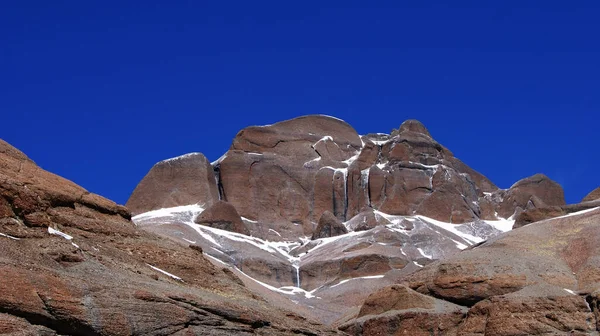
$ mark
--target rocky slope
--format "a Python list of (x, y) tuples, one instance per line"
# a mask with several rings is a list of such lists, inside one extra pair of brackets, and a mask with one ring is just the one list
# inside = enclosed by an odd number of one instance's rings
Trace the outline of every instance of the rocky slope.
[[(248, 127), (237, 134), (229, 150), (207, 170), (207, 159), (197, 153), (163, 161), (155, 165), (135, 190), (127, 204), (135, 215), (134, 222), (141, 228), (181, 243), (191, 243), (201, 246), (205, 254), (217, 265), (227, 265), (250, 286), (260, 289), (272, 304), (292, 299), (296, 309), (311, 308), (307, 313), (328, 324), (357, 314), (369, 293), (395, 283), (433, 261), (446, 258), (511, 229), (515, 218), (525, 211), (565, 206), (562, 188), (541, 173), (519, 181), (508, 189), (499, 189), (489, 180), (460, 161), (446, 148), (434, 140), (426, 128), (418, 121), (408, 120), (390, 134), (370, 134), (361, 136), (347, 123), (328, 116), (305, 116), (267, 126)], [(196, 178), (203, 183), (187, 183), (192, 171)], [(190, 187), (178, 192), (182, 184)]]
[(435, 262), (404, 278), (397, 284), (384, 288), (368, 297), (358, 314), (352, 316), (340, 328), (352, 335), (470, 335), (599, 335), (600, 249), (597, 243), (600, 238), (600, 208), (596, 207), (565, 216), (531, 224), (520, 229), (509, 232), (447, 259)]
[[(0, 139), (0, 334), (15, 335), (230, 335), (234, 334), (283, 335), (297, 334), (319, 335), (336, 333), (283, 308), (283, 303), (276, 309), (244, 286), (240, 279), (227, 269), (216, 267), (203, 256), (200, 248), (194, 245), (177, 243), (139, 229), (132, 223), (127, 209), (101, 197), (90, 193), (73, 183), (40, 168), (24, 154)], [(190, 196), (196, 192), (193, 187), (201, 184), (191, 185)], [(165, 203), (152, 203), (163, 207)]]

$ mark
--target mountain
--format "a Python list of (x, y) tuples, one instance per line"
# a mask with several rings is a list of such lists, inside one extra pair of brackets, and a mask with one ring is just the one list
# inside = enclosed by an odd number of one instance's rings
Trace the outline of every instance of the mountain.
[(212, 164), (200, 152), (158, 162), (138, 185), (125, 207), (89, 192), (70, 181), (42, 169), (20, 151), (0, 139), (0, 335), (448, 335), (452, 336), (517, 335), (600, 335), (600, 200), (597, 188), (577, 204), (565, 204), (562, 187), (541, 173), (519, 181), (503, 190), (453, 156), (419, 121), (408, 120), (389, 133), (359, 135), (347, 122), (321, 115), (300, 117), (271, 125), (247, 127), (236, 135), (230, 149)]
[(436, 260), (445, 260), (472, 246), (501, 235), (512, 228), (516, 218), (537, 209), (566, 207), (562, 187), (544, 175), (538, 174), (517, 182), (510, 189), (500, 189), (484, 176), (467, 166), (433, 138), (424, 125), (414, 119), (406, 121), (388, 134), (383, 133), (360, 135), (344, 121), (329, 116), (311, 115), (280, 122), (272, 125), (247, 127), (236, 135), (229, 150), (211, 164), (200, 152), (158, 162), (134, 190), (127, 204), (134, 215), (133, 220), (139, 228), (178, 242), (201, 247), (207, 257), (217, 265), (230, 267), (243, 281), (273, 304), (283, 303), (326, 324), (342, 325), (358, 313), (369, 294), (397, 283)]
[(18, 150), (0, 139), (0, 335), (230, 335), (234, 334), (281, 335), (333, 335), (337, 333), (280, 306), (274, 307), (245, 287), (238, 277), (226, 268), (216, 267), (204, 257), (199, 247), (183, 245), (141, 230), (132, 223), (129, 210), (97, 195), (88, 192), (70, 181), (43, 170)]

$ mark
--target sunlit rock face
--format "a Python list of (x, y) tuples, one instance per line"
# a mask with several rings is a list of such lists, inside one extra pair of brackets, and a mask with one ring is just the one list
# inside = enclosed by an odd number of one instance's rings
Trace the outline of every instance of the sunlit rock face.
[[(437, 260), (441, 260), (511, 229), (516, 215), (526, 210), (565, 205), (562, 188), (541, 174), (518, 182), (509, 189), (500, 189), (484, 176), (470, 168), (434, 139), (423, 124), (415, 120), (407, 120), (389, 134), (382, 133), (359, 135), (347, 122), (328, 116), (310, 115), (265, 126), (251, 126), (237, 133), (229, 150), (212, 164), (212, 174), (206, 170), (204, 161), (198, 161), (200, 179), (211, 184), (186, 190), (186, 197), (168, 206), (156, 206), (151, 211), (136, 215), (133, 220), (139, 227), (185, 244), (197, 244), (213, 262), (230, 266), (248, 284), (254, 284), (276, 296), (283, 296), (311, 309), (313, 316), (324, 322), (331, 323), (358, 309), (369, 293), (393, 283)], [(152, 177), (152, 183), (165, 186), (163, 192), (155, 188), (145, 195), (146, 199), (177, 199), (177, 192), (168, 185), (187, 184), (188, 174), (180, 182), (176, 172), (163, 179)], [(243, 222), (229, 220), (237, 225), (212, 225), (202, 218), (213, 216), (213, 203), (232, 206)], [(128, 203), (138, 204), (139, 186)], [(190, 194), (199, 201), (191, 201)]]

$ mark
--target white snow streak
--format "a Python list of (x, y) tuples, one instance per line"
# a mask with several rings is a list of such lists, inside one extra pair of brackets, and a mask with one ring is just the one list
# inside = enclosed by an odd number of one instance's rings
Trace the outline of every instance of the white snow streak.
[(50, 227), (48, 227), (48, 233), (51, 234), (60, 236), (68, 240), (72, 240), (73, 237), (67, 234), (60, 231), (54, 229)]
[(359, 277), (343, 280), (334, 285), (333, 285), (329, 288), (333, 288), (353, 280), (360, 280), (365, 279), (363, 280), (374, 279), (379, 279), (384, 277), (386, 275), (377, 275), (373, 276), (369, 276)]
[(20, 240), (20, 238), (18, 238), (2, 233), (0, 233), (0, 237), (1, 236), (15, 240)]
[(151, 268), (168, 276), (172, 278), (183, 282), (183, 279), (177, 276), (167, 272), (163, 270), (149, 264), (146, 265), (150, 267), (152, 267)]

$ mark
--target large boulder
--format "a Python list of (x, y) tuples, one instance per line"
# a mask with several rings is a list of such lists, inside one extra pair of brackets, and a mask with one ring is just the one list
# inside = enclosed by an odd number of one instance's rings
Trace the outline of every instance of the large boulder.
[(195, 219), (195, 223), (208, 226), (219, 229), (243, 234), (248, 235), (251, 233), (236, 210), (234, 206), (229, 203), (222, 201), (218, 201), (205, 210)]
[(323, 238), (327, 238), (342, 235), (348, 233), (348, 231), (344, 225), (330, 212), (324, 212), (319, 221), (318, 225), (313, 234), (312, 238), (313, 240)]
[(516, 209), (522, 210), (547, 206), (561, 206), (565, 205), (564, 191), (560, 185), (543, 174), (537, 174), (521, 180), (514, 184), (510, 189), (500, 192), (500, 201), (497, 210), (500, 217), (507, 218), (515, 214)]
[(192, 204), (201, 204), (208, 206), (219, 200), (219, 194), (215, 177), (211, 164), (202, 153), (191, 153), (176, 158), (165, 160), (155, 164), (134, 190), (126, 205), (134, 215), (157, 209)]
[(592, 201), (600, 199), (600, 187), (598, 187), (583, 198), (582, 202), (585, 202)]

